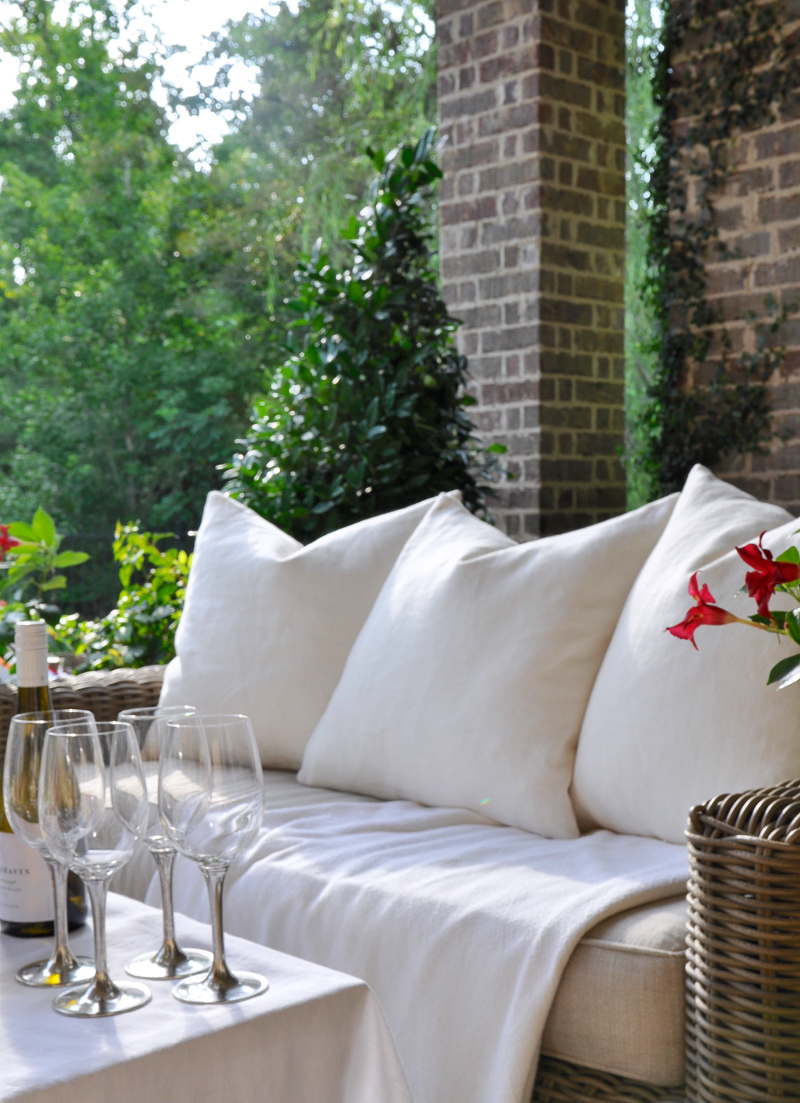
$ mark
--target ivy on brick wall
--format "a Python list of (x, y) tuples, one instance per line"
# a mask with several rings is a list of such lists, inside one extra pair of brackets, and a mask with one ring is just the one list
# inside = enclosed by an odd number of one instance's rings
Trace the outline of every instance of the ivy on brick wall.
[(762, 451), (773, 435), (767, 379), (781, 366), (784, 352), (776, 337), (789, 308), (767, 299), (760, 316), (747, 315), (748, 338), (736, 351), (720, 311), (707, 297), (707, 262), (735, 258), (721, 236), (713, 201), (735, 167), (732, 147), (737, 136), (772, 123), (798, 92), (798, 65), (781, 31), (783, 12), (781, 0), (687, 0), (665, 7), (660, 39), (652, 48), (653, 90), (658, 112), (652, 137), (648, 229), (648, 262), (641, 295), (654, 316), (656, 362), (639, 416), (635, 448), (627, 461), (652, 497), (679, 489), (694, 462), (713, 466), (728, 452)]

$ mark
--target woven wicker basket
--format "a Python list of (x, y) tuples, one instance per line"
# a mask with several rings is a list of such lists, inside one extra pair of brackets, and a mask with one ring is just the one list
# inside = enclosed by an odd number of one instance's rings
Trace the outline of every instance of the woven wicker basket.
[(687, 949), (687, 1099), (692, 1103), (771, 1103), (778, 1100), (800, 1100), (800, 781), (773, 788), (718, 798), (692, 811), (688, 831), (690, 867)]
[(583, 1067), (553, 1058), (541, 1057), (531, 1103), (665, 1103), (669, 1101), (680, 1103), (683, 1097), (682, 1089), (670, 1089), (639, 1082), (611, 1074)]
[[(119, 712), (126, 708), (141, 707), (158, 704), (165, 668), (161, 666), (150, 666), (137, 669), (118, 669), (57, 678), (49, 684), (54, 708), (79, 708), (91, 710), (97, 719), (102, 721), (116, 719)], [(16, 688), (0, 684), (0, 768), (3, 761), (10, 718), (16, 713)]]

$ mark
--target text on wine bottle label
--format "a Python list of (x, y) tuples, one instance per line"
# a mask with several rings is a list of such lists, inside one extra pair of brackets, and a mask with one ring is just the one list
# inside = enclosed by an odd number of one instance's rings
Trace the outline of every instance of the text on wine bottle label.
[(13, 834), (2, 832), (0, 836), (0, 919), (8, 922), (27, 923), (52, 922), (54, 917), (52, 884), (48, 868), (40, 854), (29, 847)]

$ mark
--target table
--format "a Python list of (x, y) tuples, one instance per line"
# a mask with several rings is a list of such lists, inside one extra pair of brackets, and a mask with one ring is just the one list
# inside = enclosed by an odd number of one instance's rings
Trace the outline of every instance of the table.
[[(232, 970), (245, 969), (267, 974), (271, 987), (264, 995), (238, 1004), (206, 1008), (184, 1005), (171, 997), (172, 982), (149, 982), (153, 997), (149, 1005), (132, 1013), (94, 1020), (66, 1018), (52, 1010), (53, 991), (24, 988), (15, 982), (14, 973), (20, 965), (48, 954), (48, 944), (39, 939), (17, 939), (0, 935), (0, 1100), (22, 1103), (145, 1103), (412, 1103), (406, 1080), (378, 1002), (363, 981), (227, 935), (227, 957)], [(162, 935), (160, 911), (124, 897), (109, 894), (107, 931), (110, 973), (119, 983), (124, 977), (123, 963), (146, 949), (158, 947)], [(176, 918), (179, 941), (183, 944), (210, 949), (210, 928), (180, 915)], [(89, 926), (71, 937), (72, 952), (92, 957), (92, 934)]]

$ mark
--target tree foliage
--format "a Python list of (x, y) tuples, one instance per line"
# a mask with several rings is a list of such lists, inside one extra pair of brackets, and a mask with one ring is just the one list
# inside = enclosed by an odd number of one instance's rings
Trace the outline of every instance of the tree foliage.
[(61, 524), (75, 530), (110, 529), (118, 516), (143, 516), (162, 523), (195, 517), (231, 440), (244, 421), (249, 395), (261, 377), (265, 296), (235, 297), (219, 278), (236, 246), (224, 227), (228, 214), (213, 181), (199, 172), (166, 141), (166, 118), (151, 96), (156, 67), (138, 43), (120, 54), (117, 48), (120, 29), (114, 5), (100, 0), (70, 4), (61, 23), (47, 0), (24, 0), (20, 16), (1, 29), (0, 43), (20, 60), (22, 83), (15, 106), (0, 121), (0, 358), (5, 366), (0, 384), (0, 509), (19, 514), (45, 499)]
[(459, 324), (449, 316), (430, 266), (430, 192), (441, 173), (432, 159), (434, 131), (429, 131), (416, 146), (406, 145), (387, 158), (381, 151), (371, 155), (377, 174), (367, 206), (350, 221), (343, 238), (351, 253), (350, 262), (339, 267), (318, 242), (309, 261), (297, 269), (298, 294), (293, 303), (301, 333), (290, 345), (291, 356), (275, 374), (267, 396), (256, 406), (256, 420), (226, 472), (229, 493), (305, 541), (360, 518), (410, 504), (436, 491), (461, 489), (466, 506), (479, 511), (484, 501), (473, 470), (477, 454), (472, 425), (465, 412), (466, 359), (456, 351), (451, 335)]
[(649, 500), (652, 488), (649, 476), (636, 461), (648, 441), (644, 415), (648, 392), (657, 368), (660, 333), (652, 303), (642, 291), (651, 275), (648, 236), (653, 207), (657, 147), (652, 138), (658, 114), (653, 94), (653, 75), (658, 65), (661, 46), (661, 6), (652, 0), (632, 0), (628, 7), (626, 26), (626, 105), (627, 158), (626, 171), (625, 340), (626, 377), (625, 385), (626, 425), (625, 459), (629, 508), (634, 508)]
[[(428, 129), (436, 120), (436, 58), (431, 12), (415, 0), (404, 0), (390, 5), (371, 0), (302, 0), (296, 5), (278, 4), (270, 13), (249, 15), (219, 35), (213, 53), (215, 59), (240, 59), (258, 72), (258, 91), (251, 103), (233, 103), (239, 117), (231, 132), (213, 152), (218, 170), (236, 162), (249, 184), (248, 201), (256, 209), (266, 205), (283, 213), (283, 245), (307, 253), (318, 236), (334, 241), (355, 203), (362, 200), (370, 181), (371, 167), (363, 156), (369, 145), (389, 149)], [(230, 60), (218, 72), (215, 87), (205, 89), (190, 106), (216, 105), (215, 94), (227, 85)]]
[(77, 671), (142, 666), (169, 662), (175, 655), (174, 638), (182, 612), (192, 556), (180, 549), (158, 546), (171, 535), (140, 532), (138, 524), (116, 525), (113, 546), (113, 558), (119, 565), (120, 590), (115, 608), (106, 616), (98, 620), (83, 620), (76, 614), (61, 617), (52, 631), (58, 645), (71, 651), (78, 658)]
[[(197, 522), (206, 492), (220, 482), (217, 468), (246, 427), (253, 401), (281, 358), (297, 253), (363, 193), (368, 174), (357, 156), (369, 142), (391, 143), (416, 131), (433, 105), (432, 47), (422, 10), (407, 3), (387, 8), (360, 0), (309, 0), (231, 25), (216, 47), (231, 62), (242, 59), (259, 68), (262, 85), (252, 104), (236, 103), (233, 129), (202, 172), (167, 141), (168, 120), (152, 94), (160, 72), (152, 42), (130, 41), (124, 6), (109, 0), (23, 0), (0, 26), (0, 43), (21, 65), (21, 85), (13, 108), (0, 117), (0, 506), (3, 515), (29, 515), (44, 501), (63, 529), (110, 532), (118, 518), (139, 517), (147, 528), (190, 527)], [(209, 88), (190, 108), (207, 101), (220, 108)]]

